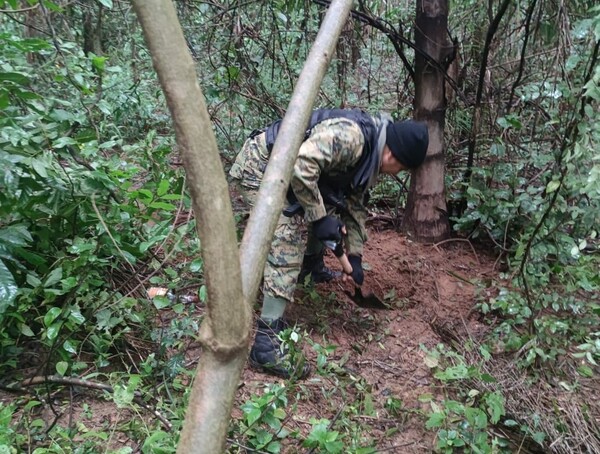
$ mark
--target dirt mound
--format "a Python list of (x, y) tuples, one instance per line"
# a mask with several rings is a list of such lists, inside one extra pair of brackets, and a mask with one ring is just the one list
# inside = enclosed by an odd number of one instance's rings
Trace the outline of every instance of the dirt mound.
[[(478, 336), (486, 329), (472, 310), (475, 303), (475, 283), (492, 275), (495, 261), (462, 240), (451, 240), (435, 245), (416, 244), (395, 231), (369, 231), (369, 241), (364, 253), (365, 281), (363, 287), (372, 291), (389, 306), (390, 310), (370, 310), (357, 307), (343, 290), (354, 291), (353, 282), (338, 280), (311, 288), (298, 289), (295, 304), (288, 309), (286, 316), (289, 322), (298, 324), (309, 332), (314, 342), (323, 344), (324, 340), (337, 347), (328, 359), (342, 365), (343, 373), (351, 374), (368, 389), (348, 390), (348, 396), (326, 394), (327, 385), (317, 373), (306, 383), (319, 389), (310, 400), (298, 404), (297, 420), (313, 415), (333, 420), (350, 398), (372, 400), (372, 412), (363, 416), (371, 426), (371, 436), (380, 440), (377, 449), (398, 453), (431, 452), (432, 433), (424, 431), (424, 412), (430, 404), (419, 402), (419, 396), (436, 393), (430, 371), (424, 361), (426, 355), (421, 346), (430, 349), (442, 341), (440, 333), (454, 333), (457, 337)], [(245, 383), (256, 383), (277, 380), (247, 368), (243, 377)], [(389, 409), (390, 398), (402, 401), (402, 410), (391, 416)], [(334, 256), (330, 253), (325, 259), (330, 268), (341, 269)], [(242, 400), (256, 390), (251, 386), (239, 396)], [(307, 354), (314, 364), (316, 353), (306, 348)]]

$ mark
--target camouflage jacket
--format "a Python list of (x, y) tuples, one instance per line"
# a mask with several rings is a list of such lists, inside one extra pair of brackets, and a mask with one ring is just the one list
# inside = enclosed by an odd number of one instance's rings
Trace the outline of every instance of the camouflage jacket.
[[(290, 185), (296, 198), (304, 209), (305, 221), (312, 222), (328, 214), (319, 185), (323, 180), (336, 181), (336, 177), (346, 177), (358, 164), (364, 151), (365, 141), (361, 128), (355, 121), (339, 117), (325, 120), (314, 126), (300, 147), (293, 171)], [(253, 190), (258, 189), (262, 175), (268, 164), (269, 152), (264, 132), (257, 135), (253, 134), (237, 157), (230, 171), (231, 177), (240, 180), (244, 188)], [(339, 214), (346, 227), (348, 235), (345, 240), (345, 251), (350, 254), (362, 254), (363, 244), (367, 239), (365, 225), (367, 214), (364, 204), (365, 190), (345, 192), (345, 209)], [(388, 117), (373, 117), (377, 126), (388, 121)], [(371, 182), (376, 179), (379, 167), (377, 164)], [(378, 145), (376, 152), (380, 156), (382, 145)]]
[[(360, 128), (354, 121), (342, 118), (334, 118), (322, 122), (316, 125), (301, 146), (294, 167), (291, 182), (291, 187), (297, 199), (304, 208), (306, 221), (311, 222), (321, 218), (328, 213), (318, 184), (320, 178), (324, 175), (331, 177), (347, 174), (356, 166), (363, 152), (364, 138)], [(363, 203), (364, 197), (364, 192), (356, 192), (345, 195), (346, 209), (339, 214), (346, 227), (348, 234), (346, 238), (346, 252), (350, 254), (362, 254), (363, 244), (367, 239), (365, 225), (367, 213)]]

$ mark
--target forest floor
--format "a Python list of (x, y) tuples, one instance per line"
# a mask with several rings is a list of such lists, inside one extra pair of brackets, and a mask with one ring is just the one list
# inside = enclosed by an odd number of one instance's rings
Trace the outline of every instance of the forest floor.
[[(353, 283), (340, 278), (326, 284), (299, 286), (293, 303), (286, 312), (286, 320), (303, 335), (302, 350), (313, 367), (313, 373), (306, 379), (290, 382), (263, 373), (248, 366), (243, 371), (233, 411), (232, 432), (228, 444), (230, 453), (268, 452), (264, 449), (250, 450), (252, 433), (244, 429), (244, 406), (263, 395), (269, 386), (277, 384), (285, 387), (287, 403), (283, 407), (282, 425), (287, 433), (297, 434), (282, 438), (280, 452), (284, 454), (326, 452), (303, 445), (318, 420), (326, 419), (331, 433), (336, 431), (344, 444), (341, 452), (390, 453), (428, 453), (435, 450), (437, 429), (426, 429), (428, 418), (448, 399), (464, 400), (464, 384), (439, 381), (434, 375), (442, 369), (432, 354), (441, 343), (469, 359), (469, 363), (499, 379), (498, 386), (505, 392), (507, 416), (524, 421), (534, 412), (552, 428), (557, 409), (575, 429), (565, 438), (564, 449), (555, 452), (593, 452), (600, 440), (593, 432), (600, 424), (600, 404), (595, 403), (600, 384), (596, 378), (576, 378), (579, 394), (563, 390), (565, 382), (532, 384), (515, 368), (510, 356), (503, 355), (502, 345), (492, 346), (495, 361), (483, 362), (478, 349), (496, 322), (492, 313), (484, 318), (476, 305), (495, 296), (498, 288), (509, 283), (502, 279), (499, 260), (489, 248), (458, 238), (431, 244), (417, 244), (391, 227), (390, 222), (373, 221), (369, 222), (369, 240), (364, 251), (365, 291), (371, 291), (388, 305), (387, 309), (366, 309), (358, 307), (345, 293), (354, 291)], [(42, 452), (98, 452), (93, 450), (76, 451), (75, 446), (84, 440), (97, 446), (95, 439), (102, 440), (103, 452), (173, 452), (142, 447), (160, 420), (164, 427), (169, 426), (166, 417), (178, 418), (183, 415), (183, 393), (188, 387), (202, 349), (194, 336), (186, 336), (178, 345), (163, 353), (166, 362), (184, 353), (186, 371), (175, 377), (155, 377), (171, 390), (170, 399), (161, 398), (163, 413), (133, 406), (123, 393), (111, 397), (88, 383), (52, 381), (63, 388), (53, 391), (42, 379), (39, 397), (45, 404), (36, 406), (35, 416), (22, 408), (31, 398), (20, 400), (13, 418), (13, 428), (31, 439), (28, 449), (48, 445), (49, 441), (42, 433), (59, 426), (70, 427), (51, 442), (62, 448), (70, 444), (74, 449)], [(131, 362), (126, 370), (136, 371), (157, 346), (148, 341), (128, 350)], [(156, 329), (166, 329), (183, 316), (165, 307), (157, 312)], [(188, 321), (199, 321), (206, 311), (203, 304), (188, 305)], [(0, 405), (16, 403), (19, 394), (0, 392)], [(586, 428), (580, 408), (589, 407), (595, 421)], [(328, 254), (325, 261), (331, 269), (341, 269), (333, 254)], [(539, 446), (527, 451), (518, 437), (515, 452), (541, 452)], [(268, 421), (259, 421), (258, 425), (277, 435), (268, 425)], [(570, 450), (576, 436), (583, 449)], [(319, 349), (329, 352), (319, 366)], [(104, 382), (111, 375), (108, 371), (96, 379)], [(23, 369), (24, 377), (40, 371), (39, 366), (30, 373)], [(559, 407), (543, 404), (550, 401), (560, 403)], [(115, 376), (127, 381), (128, 374)], [(169, 434), (168, 444), (175, 442)]]
[[(356, 306), (343, 290), (354, 291), (353, 284), (339, 279), (331, 282), (297, 290), (296, 301), (286, 312), (287, 321), (307, 331), (313, 342), (323, 345), (324, 340), (335, 347), (328, 360), (340, 365), (339, 373), (351, 375), (349, 382), (360, 385), (334, 391), (339, 384), (328, 375), (315, 373), (302, 383), (310, 397), (299, 402), (291, 423), (298, 425), (298, 431), (312, 417), (325, 418), (331, 421), (352, 413), (351, 405), (360, 406), (350, 418), (359, 420), (366, 436), (376, 441), (377, 452), (412, 453), (433, 451), (434, 432), (425, 430), (425, 422), (431, 410), (430, 400), (444, 397), (445, 390), (437, 383), (426, 361), (426, 350), (434, 349), (439, 343), (448, 341), (447, 334), (456, 339), (476, 339), (486, 332), (486, 327), (475, 310), (477, 282), (488, 281), (497, 276), (496, 258), (463, 240), (450, 240), (434, 245), (417, 244), (389, 227), (376, 228), (370, 223), (369, 239), (364, 254), (365, 281), (362, 288), (371, 291), (390, 307), (386, 310), (363, 309)], [(246, 367), (237, 403), (242, 403), (267, 383), (279, 380)], [(325, 260), (331, 269), (340, 269), (339, 263), (330, 253)], [(303, 348), (309, 360), (314, 366), (316, 359), (315, 349)], [(390, 413), (390, 403), (401, 401), (400, 407)], [(290, 453), (299, 448), (290, 447)]]

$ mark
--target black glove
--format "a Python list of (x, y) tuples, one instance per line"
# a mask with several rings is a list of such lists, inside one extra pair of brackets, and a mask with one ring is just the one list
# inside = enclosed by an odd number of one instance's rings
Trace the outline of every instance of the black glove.
[(348, 259), (352, 267), (352, 272), (350, 275), (353, 279), (357, 285), (362, 285), (364, 278), (364, 274), (362, 266), (362, 260), (361, 256), (357, 255), (348, 255)]
[(338, 219), (332, 216), (326, 216), (322, 218), (313, 222), (313, 232), (316, 238), (323, 242), (328, 241), (340, 242), (342, 239), (342, 232), (343, 223)]

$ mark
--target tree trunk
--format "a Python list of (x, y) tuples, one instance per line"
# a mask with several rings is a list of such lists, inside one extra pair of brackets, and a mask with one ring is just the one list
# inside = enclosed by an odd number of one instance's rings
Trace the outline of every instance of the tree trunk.
[(426, 53), (440, 64), (447, 65), (453, 51), (453, 46), (448, 40), (447, 24), (448, 8), (448, 0), (417, 0), (415, 42), (418, 50), (415, 59), (415, 120), (427, 122), (429, 133), (429, 145), (425, 162), (411, 174), (411, 182), (402, 227), (403, 231), (418, 241), (427, 242), (436, 242), (448, 237), (450, 231), (446, 206), (444, 180), (444, 128), (446, 103), (445, 99), (443, 74), (437, 69), (428, 64), (422, 53)]
[(207, 313), (199, 333), (203, 347), (178, 448), (178, 453), (195, 453), (219, 454), (223, 452), (233, 403), (242, 369), (246, 362), (252, 316), (252, 303), (257, 294), (270, 243), (280, 214), (296, 157), (303, 138), (303, 129), (294, 126), (308, 123), (314, 102), (341, 30), (350, 12), (353, 0), (337, 0), (332, 2), (298, 81), (281, 127), (258, 196), (257, 203), (251, 214), (238, 256), (236, 232), (226, 181), (204, 99), (197, 83), (194, 67), (171, 0), (134, 0), (134, 4), (174, 121), (176, 137), (183, 159), (202, 245), (208, 294)]
[[(163, 0), (136, 0), (134, 5), (174, 122), (176, 138), (185, 168), (199, 235), (202, 241), (202, 253), (208, 292), (207, 313), (199, 332), (203, 348), (191, 396), (181, 444), (189, 448), (190, 437), (184, 434), (196, 429), (204, 438), (195, 441), (195, 446), (204, 446), (203, 452), (214, 453), (222, 451), (231, 408), (241, 372), (246, 360), (252, 320), (251, 306), (243, 297), (236, 231), (228, 189), (209, 115), (197, 79), (195, 68), (177, 18), (172, 2)], [(209, 431), (212, 435), (210, 441), (206, 435)], [(194, 452), (190, 449), (182, 452)]]
[(84, 9), (83, 16), (83, 50), (85, 55), (92, 53), (95, 55), (99, 56), (103, 54), (102, 45), (102, 23), (103, 7), (99, 4), (97, 12), (97, 17), (88, 9)]

